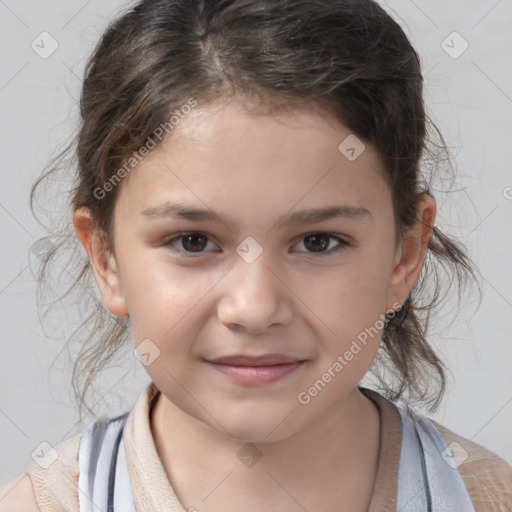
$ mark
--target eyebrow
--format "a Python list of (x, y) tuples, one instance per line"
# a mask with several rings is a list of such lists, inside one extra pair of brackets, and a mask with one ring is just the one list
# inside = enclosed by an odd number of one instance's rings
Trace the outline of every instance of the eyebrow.
[[(348, 205), (335, 205), (321, 208), (313, 208), (292, 213), (288, 215), (284, 215), (276, 224), (280, 222), (283, 218), (288, 217), (286, 224), (294, 225), (304, 223), (314, 223), (324, 221), (335, 218), (341, 218), (353, 221), (369, 220), (372, 216), (370, 211), (363, 207)], [(221, 216), (210, 210), (182, 204), (174, 204), (167, 202), (159, 206), (147, 209), (141, 212), (141, 215), (152, 219), (169, 218), (167, 217), (195, 222), (204, 222), (208, 221), (225, 223)]]

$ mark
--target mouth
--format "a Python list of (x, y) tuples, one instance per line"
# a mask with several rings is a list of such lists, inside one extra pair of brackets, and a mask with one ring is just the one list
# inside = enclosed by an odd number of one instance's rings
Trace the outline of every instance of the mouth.
[(210, 362), (214, 363), (238, 366), (246, 366), (250, 367), (269, 366), (291, 363), (301, 361), (301, 359), (295, 357), (291, 357), (283, 354), (268, 354), (257, 356), (253, 356), (238, 354), (233, 355), (228, 355), (213, 359)]
[(227, 356), (207, 361), (213, 368), (239, 384), (253, 386), (267, 384), (275, 382), (289, 375), (303, 365), (307, 361), (304, 359), (299, 359), (279, 354), (269, 354), (257, 357), (241, 355)]

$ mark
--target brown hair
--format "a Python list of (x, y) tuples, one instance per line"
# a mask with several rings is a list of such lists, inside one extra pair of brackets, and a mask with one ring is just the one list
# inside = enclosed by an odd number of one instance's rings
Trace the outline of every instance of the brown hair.
[[(82, 206), (90, 209), (96, 228), (104, 234), (107, 245), (113, 251), (113, 210), (120, 186), (114, 188), (100, 200), (96, 194), (153, 134), (156, 127), (169, 123), (170, 116), (193, 97), (202, 105), (236, 94), (258, 99), (270, 108), (291, 108), (307, 103), (318, 106), (344, 123), (357, 137), (374, 145), (382, 159), (391, 190), (399, 237), (416, 221), (415, 199), (421, 191), (430, 193), (429, 185), (443, 162), (448, 173), (453, 171), (443, 138), (424, 110), (420, 59), (399, 25), (374, 0), (142, 0), (110, 24), (86, 65), (80, 104), (80, 128), (75, 138), (33, 185), (30, 197), (32, 210), (35, 190), (43, 179), (59, 168), (72, 149), (77, 170), (76, 185), (71, 191), (70, 207), (74, 211)], [(380, 348), (370, 372), (377, 376), (382, 393), (392, 400), (404, 399), (428, 403), (432, 411), (437, 408), (445, 390), (445, 367), (427, 341), (426, 332), (431, 312), (442, 299), (442, 271), (458, 284), (459, 295), (464, 285), (477, 275), (462, 247), (435, 227), (420, 276), (403, 307), (386, 322)], [(89, 330), (73, 369), (73, 389), (81, 407), (86, 403), (85, 396), (96, 374), (102, 370), (129, 338), (127, 317), (115, 318), (95, 297), (89, 307), (90, 313), (78, 329)], [(95, 286), (89, 262), (69, 225), (59, 234), (63, 240), (45, 255), (38, 282), (43, 286), (47, 265), (60, 248), (72, 239), (77, 252), (71, 259), (81, 265), (68, 291)]]

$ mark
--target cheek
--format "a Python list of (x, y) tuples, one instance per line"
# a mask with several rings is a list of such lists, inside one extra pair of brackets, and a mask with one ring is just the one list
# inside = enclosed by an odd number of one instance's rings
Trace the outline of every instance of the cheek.
[(139, 257), (135, 253), (127, 263), (125, 275), (123, 277), (123, 289), (127, 303), (134, 338), (137, 343), (144, 338), (154, 339), (157, 344), (169, 343), (170, 339), (180, 336), (184, 329), (191, 333), (197, 323), (197, 315), (201, 314), (202, 306), (201, 297), (206, 295), (213, 285), (215, 280), (215, 276), (204, 274), (200, 276), (192, 275), (192, 271), (181, 268), (170, 263), (161, 255), (155, 258)]
[(321, 332), (318, 337), (322, 342), (323, 356), (317, 371), (324, 371), (336, 363), (338, 356), (343, 356), (333, 371), (337, 374), (345, 376), (337, 382), (344, 381), (344, 386), (348, 383), (357, 384), (371, 365), (377, 352), (385, 325), (387, 279), (389, 271), (386, 254), (380, 254), (378, 250), (360, 252), (345, 265), (338, 266), (322, 279), (322, 286), (310, 282), (310, 294), (313, 294), (311, 307), (318, 315), (322, 322)]
[(341, 265), (324, 277), (322, 286), (317, 282), (309, 288), (309, 296), (313, 295), (314, 309), (331, 330), (339, 333), (355, 335), (357, 330), (373, 325), (381, 313), (385, 313), (388, 274), (386, 266), (384, 261), (370, 254), (361, 254), (351, 260), (351, 264)]

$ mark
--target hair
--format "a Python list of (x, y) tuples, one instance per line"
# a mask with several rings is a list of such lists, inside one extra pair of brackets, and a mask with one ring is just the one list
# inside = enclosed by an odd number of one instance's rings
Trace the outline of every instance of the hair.
[[(30, 201), (32, 212), (35, 189), (70, 157), (77, 172), (68, 198), (71, 211), (84, 207), (90, 210), (96, 231), (104, 237), (106, 247), (113, 252), (113, 212), (120, 186), (114, 187), (99, 200), (98, 193), (140, 148), (154, 137), (156, 127), (169, 125), (170, 115), (186, 111), (183, 106), (195, 98), (200, 105), (210, 105), (217, 100), (237, 96), (262, 100), (258, 103), (273, 110), (313, 105), (344, 123), (360, 139), (374, 145), (379, 154), (391, 192), (397, 232), (400, 239), (417, 220), (416, 200), (420, 193), (430, 193), (431, 182), (442, 169), (444, 179), (454, 173), (442, 135), (426, 113), (423, 98), (423, 82), (420, 59), (401, 27), (374, 0), (141, 0), (110, 23), (86, 64), (80, 102), (80, 124), (72, 142), (52, 161), (31, 188)], [(386, 321), (379, 350), (370, 371), (378, 378), (379, 388), (388, 399), (427, 404), (432, 412), (438, 407), (446, 388), (445, 366), (427, 340), (427, 329), (432, 311), (445, 299), (443, 274), (449, 276), (448, 290), (456, 280), (459, 294), (477, 273), (463, 246), (432, 225), (432, 234), (419, 278), (401, 309)], [(127, 318), (113, 316), (98, 299), (92, 299), (90, 313), (77, 330), (88, 330), (73, 368), (73, 387), (77, 403), (92, 412), (84, 398), (94, 379), (130, 337)], [(72, 260), (80, 265), (66, 294), (72, 290), (91, 290), (91, 266), (67, 217), (67, 228), (54, 236), (62, 239), (44, 256), (38, 278), (38, 296), (43, 287), (50, 263), (65, 244), (73, 243), (76, 253)]]

